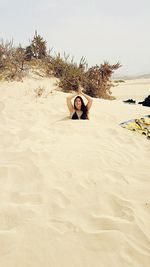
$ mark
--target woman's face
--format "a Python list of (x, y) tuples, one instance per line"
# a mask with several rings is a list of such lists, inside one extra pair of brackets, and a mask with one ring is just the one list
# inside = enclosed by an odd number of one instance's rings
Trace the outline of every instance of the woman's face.
[(75, 106), (77, 110), (81, 110), (81, 103), (82, 105), (80, 98), (77, 98), (75, 101)]

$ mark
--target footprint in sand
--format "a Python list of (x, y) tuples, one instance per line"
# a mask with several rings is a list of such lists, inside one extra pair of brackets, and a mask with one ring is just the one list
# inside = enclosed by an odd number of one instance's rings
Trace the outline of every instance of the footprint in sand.
[(129, 221), (134, 221), (134, 217), (135, 218), (132, 206), (130, 202), (126, 200), (121, 199), (119, 196), (114, 195), (110, 195), (107, 200), (110, 206), (112, 211), (113, 211), (113, 215), (116, 217), (120, 217), (122, 219)]
[(56, 188), (52, 190), (49, 192), (49, 195), (50, 199), (53, 199), (53, 203), (55, 203), (59, 205), (60, 207), (65, 208), (71, 203), (70, 199), (67, 197), (66, 197), (64, 193), (61, 189)]
[(71, 222), (63, 220), (56, 219), (52, 219), (51, 221), (50, 219), (50, 224), (52, 228), (53, 228), (59, 232), (61, 233), (70, 232), (74, 232), (78, 231), (78, 227)]
[(43, 203), (42, 196), (38, 193), (30, 193), (18, 192), (14, 192), (10, 194), (10, 202), (18, 205), (26, 204), (29, 205), (39, 205)]
[(124, 175), (121, 173), (117, 171), (111, 170), (113, 171), (107, 171), (106, 175), (105, 175), (108, 180), (111, 181), (116, 182), (114, 183), (119, 183), (123, 184), (121, 183), (129, 184), (129, 182), (125, 176), (126, 175)]
[(13, 160), (14, 159), (3, 160), (3, 167), (0, 168), (0, 185), (2, 185), (4, 190), (9, 190), (10, 187), (12, 191), (22, 191), (33, 192), (37, 193), (42, 190), (43, 184), (43, 180), (38, 165), (35, 165), (32, 160), (25, 158), (27, 157), (22, 157), (18, 155), (17, 154), (17, 158)]
[[(106, 193), (106, 192), (103, 194), (101, 194), (102, 203), (106, 203), (105, 204), (104, 208), (102, 204), (97, 207), (95, 211), (93, 210), (94, 211), (90, 214), (95, 217), (99, 214), (99, 212), (104, 215), (109, 216), (115, 219), (116, 218), (120, 220), (122, 220), (130, 222), (134, 221), (135, 219), (134, 207), (133, 207), (131, 202), (127, 200), (125, 200), (119, 196), (111, 193)], [(98, 207), (99, 209), (98, 211), (97, 209)]]
[(34, 216), (34, 212), (30, 209), (18, 208), (18, 205), (17, 207), (13, 207), (9, 205), (5, 206), (6, 207), (0, 209), (0, 231), (9, 231), (13, 229), (14, 228), (16, 228), (23, 223), (29, 218), (35, 217)]
[(71, 231), (75, 228), (74, 227), (71, 222), (67, 221), (66, 220), (66, 213), (71, 202), (71, 201), (60, 189), (56, 188), (48, 192), (47, 197), (47, 199), (45, 199), (48, 210), (48, 220), (51, 227), (57, 230), (62, 233), (66, 232)]

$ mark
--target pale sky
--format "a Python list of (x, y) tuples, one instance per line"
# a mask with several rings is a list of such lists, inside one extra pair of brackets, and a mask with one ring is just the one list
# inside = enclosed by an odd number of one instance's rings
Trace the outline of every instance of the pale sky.
[(135, 75), (138, 74), (150, 73), (150, 36), (149, 32), (150, 20), (150, 1), (148, 0), (91, 0), (30, 0), (20, 1), (22, 0), (0, 0), (0, 38), (5, 41), (13, 38), (16, 45), (20, 43), (24, 46), (28, 45), (30, 40), (33, 38), (35, 30), (47, 41), (48, 48), (53, 48), (53, 52), (61, 52), (63, 56), (64, 51), (72, 57), (72, 55), (77, 63), (82, 56), (86, 57), (89, 67), (96, 64), (101, 64), (105, 60), (113, 64), (119, 61), (123, 66), (115, 74)]

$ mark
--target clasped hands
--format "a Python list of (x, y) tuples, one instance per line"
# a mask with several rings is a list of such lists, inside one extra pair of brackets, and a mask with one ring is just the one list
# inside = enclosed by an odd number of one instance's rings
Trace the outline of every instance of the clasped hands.
[(79, 95), (82, 94), (83, 88), (81, 87), (79, 87), (77, 91), (77, 92)]

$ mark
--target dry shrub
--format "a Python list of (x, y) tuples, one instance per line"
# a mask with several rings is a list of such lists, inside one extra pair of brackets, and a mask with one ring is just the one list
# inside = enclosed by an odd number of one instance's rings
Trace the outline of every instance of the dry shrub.
[(46, 57), (47, 53), (46, 41), (44, 41), (43, 37), (41, 37), (38, 33), (37, 35), (37, 31), (35, 31), (35, 34), (31, 43), (31, 50), (33, 54), (33, 57), (37, 59), (41, 59)]
[[(87, 64), (84, 58), (82, 57), (80, 62), (79, 65), (75, 64), (74, 62), (70, 63), (65, 62), (65, 67), (61, 71), (60, 81), (59, 85), (65, 93), (73, 90), (76, 91), (78, 87), (78, 82), (80, 82), (84, 88), (86, 93), (92, 97), (110, 99), (115, 99), (111, 94), (110, 88), (114, 85), (113, 84), (110, 80), (111, 76), (114, 72), (117, 69), (121, 66), (119, 63), (112, 65), (111, 65), (107, 62), (105, 62), (99, 66), (97, 65), (92, 67), (87, 70)], [(63, 61), (62, 57), (60, 61)]]
[(119, 62), (113, 65), (111, 65), (107, 62), (103, 62), (105, 63), (100, 65), (101, 66), (95, 65), (97, 66), (92, 67), (86, 72), (84, 81), (83, 85), (86, 91), (86, 93), (93, 97), (109, 99), (113, 99), (115, 98), (111, 96), (111, 92), (110, 89), (112, 86), (112, 84), (110, 80), (111, 75), (115, 72), (113, 71), (117, 69), (121, 66)]
[(65, 58), (61, 57), (60, 53), (59, 53), (55, 55), (56, 56), (51, 58), (51, 63), (52, 69), (54, 76), (58, 78), (62, 77), (66, 70), (66, 69), (68, 66), (67, 58), (63, 59)]
[(13, 41), (8, 42), (4, 43), (3, 40), (2, 40), (0, 44), (0, 79), (3, 80), (22, 80), (23, 73), (24, 59), (24, 50), (21, 46), (20, 44), (18, 48), (15, 48), (13, 45)]
[(114, 80), (113, 83), (118, 83), (116, 84), (121, 83), (125, 83), (125, 80)]
[(68, 92), (73, 90), (77, 90), (78, 86), (78, 81), (82, 81), (84, 78), (85, 74), (86, 62), (84, 58), (82, 57), (80, 61), (79, 65), (75, 63), (73, 57), (71, 61), (68, 61), (69, 56), (65, 57), (67, 56), (63, 57), (66, 59), (61, 58), (60, 55), (60, 53), (56, 59), (55, 64), (54, 76), (55, 74), (57, 78), (58, 76), (60, 80), (59, 84), (59, 88), (60, 86), (64, 92)]
[(43, 60), (39, 59), (34, 59), (30, 61), (26, 61), (25, 63), (26, 69), (30, 70), (32, 73), (38, 75), (36, 76), (45, 77), (49, 77), (53, 76), (53, 72), (52, 69), (51, 64), (48, 60), (44, 59)]
[[(63, 58), (59, 53), (54, 56), (50, 56), (50, 52), (47, 52), (46, 43), (40, 35), (35, 30), (35, 34), (29, 46), (22, 48), (20, 44), (19, 47), (15, 48), (12, 41), (4, 43), (3, 40), (0, 44), (0, 79), (11, 80), (20, 80), (31, 71), (38, 76), (47, 77), (53, 76), (58, 77), (60, 81), (58, 85), (64, 92), (76, 91), (78, 87), (78, 82), (80, 82), (84, 88), (87, 94), (93, 97), (109, 99), (114, 99), (111, 95), (111, 87), (115, 85), (110, 81), (110, 79), (115, 70), (122, 66), (118, 63), (111, 65), (107, 62), (105, 62), (99, 66), (97, 65), (92, 67), (88, 69), (86, 61), (84, 57), (81, 58), (79, 64), (75, 63), (73, 58), (69, 61), (69, 55), (64, 54)], [(35, 93), (37, 97), (41, 97), (44, 93), (44, 88), (38, 88)]]
[(36, 99), (37, 98), (40, 97), (44, 94), (45, 90), (45, 88), (40, 86), (34, 90), (35, 94)]
[[(44, 74), (49, 75), (50, 73), (50, 64), (48, 61), (48, 57), (47, 52), (46, 43), (41, 36), (37, 34), (36, 30), (32, 41), (30, 45), (25, 48), (22, 48), (20, 44), (18, 47), (14, 47), (13, 42), (14, 41), (7, 42), (1, 41), (0, 46), (0, 79), (3, 80), (22, 80), (23, 76), (27, 74), (26, 70), (28, 69), (29, 65), (29, 60), (30, 62), (30, 66), (32, 65), (36, 65), (36, 68), (40, 68), (44, 73)], [(38, 60), (35, 63), (34, 59)]]
[(53, 95), (54, 94), (54, 90), (49, 90), (49, 91), (44, 88), (46, 87), (42, 86), (38, 86), (34, 91), (34, 95), (36, 99), (39, 98), (43, 97), (46, 98), (49, 96), (47, 95)]

